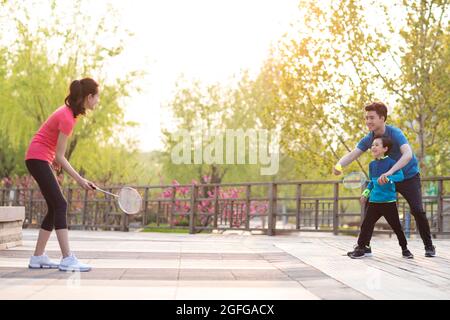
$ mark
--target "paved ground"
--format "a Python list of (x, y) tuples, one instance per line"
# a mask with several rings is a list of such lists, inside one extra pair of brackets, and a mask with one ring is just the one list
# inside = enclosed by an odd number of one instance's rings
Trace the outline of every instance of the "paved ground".
[[(349, 259), (345, 254), (355, 243), (354, 237), (312, 233), (298, 233), (284, 236), (199, 234), (195, 235), (147, 233), (96, 232), (70, 231), (71, 247), (80, 260), (93, 266), (93, 270), (88, 273), (66, 273), (55, 270), (27, 270), (28, 260), (33, 251), (38, 230), (24, 230), (24, 246), (0, 251), (0, 299), (277, 299), (450, 299), (450, 240), (436, 240), (438, 256), (432, 259), (423, 257), (423, 247), (420, 240), (410, 240), (410, 249), (416, 255), (414, 260), (401, 259), (399, 248), (395, 238), (375, 237), (372, 243), (374, 257), (357, 260)], [(56, 237), (52, 235), (46, 251), (54, 259), (60, 258)]]

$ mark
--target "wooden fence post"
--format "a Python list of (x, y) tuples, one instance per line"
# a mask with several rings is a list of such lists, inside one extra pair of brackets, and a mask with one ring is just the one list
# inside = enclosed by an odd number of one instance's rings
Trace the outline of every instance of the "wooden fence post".
[(250, 213), (251, 199), (250, 201), (251, 195), (251, 185), (247, 185), (246, 192), (246, 213), (245, 211), (246, 217), (246, 229), (249, 230), (250, 228)]
[(29, 210), (28, 215), (30, 224), (31, 224), (33, 213), (33, 194), (34, 190), (32, 187), (30, 190)]
[(319, 210), (319, 200), (316, 199), (315, 202), (315, 216), (314, 220), (315, 226), (315, 230), (318, 230)]
[(275, 183), (271, 183), (269, 189), (269, 211), (268, 216), (269, 214), (268, 221), (268, 235), (271, 236), (275, 235), (276, 229), (276, 220), (277, 200), (277, 186)]
[(176, 186), (172, 187), (172, 188), (171, 207), (169, 211), (169, 227), (172, 228), (173, 226), (173, 215), (175, 211), (175, 206), (176, 190)]
[(70, 222), (70, 216), (72, 201), (72, 190), (69, 186), (68, 190), (67, 203), (67, 215), (68, 225)]
[(191, 188), (191, 207), (189, 221), (189, 232), (190, 234), (194, 234), (195, 232), (195, 218), (197, 195), (198, 190), (197, 186), (193, 184)]
[(339, 182), (336, 182), (334, 185), (334, 193), (333, 212), (333, 232), (336, 236), (338, 234), (339, 228)]
[(87, 202), (88, 195), (88, 190), (85, 190), (84, 194), (83, 207), (83, 214), (82, 219), (83, 229), (86, 230), (87, 211), (88, 201)]
[(215, 186), (214, 197), (215, 198), (214, 201), (214, 228), (217, 229), (218, 227), (218, 221), (219, 205), (218, 207), (219, 187), (217, 186)]
[(149, 188), (147, 187), (145, 187), (144, 200), (144, 210), (142, 219), (142, 223), (143, 227), (148, 224), (148, 219), (147, 215), (148, 209), (148, 202)]
[(441, 178), (438, 182), (437, 200), (438, 204), (438, 231), (439, 233), (444, 231), (443, 220), (443, 181)]
[(301, 189), (302, 185), (300, 184), (297, 185), (296, 198), (296, 229), (299, 230), (301, 229)]

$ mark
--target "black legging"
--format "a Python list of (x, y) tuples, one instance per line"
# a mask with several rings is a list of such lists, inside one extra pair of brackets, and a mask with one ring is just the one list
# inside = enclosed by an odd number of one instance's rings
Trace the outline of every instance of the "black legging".
[(41, 228), (48, 231), (52, 231), (54, 227), (56, 230), (61, 229), (67, 229), (67, 202), (63, 195), (62, 191), (52, 170), (49, 163), (45, 161), (34, 159), (30, 159), (25, 161), (27, 169), (36, 181), (47, 204), (48, 210), (47, 214), (41, 224)]

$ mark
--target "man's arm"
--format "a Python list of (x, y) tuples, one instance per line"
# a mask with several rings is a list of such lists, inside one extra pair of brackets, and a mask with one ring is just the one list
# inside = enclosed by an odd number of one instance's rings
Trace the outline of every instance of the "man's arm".
[(363, 151), (358, 148), (355, 148), (354, 150), (348, 153), (341, 158), (333, 168), (333, 173), (336, 175), (340, 175), (342, 172), (342, 167), (344, 167), (348, 165), (358, 158), (363, 154)]
[(402, 154), (401, 158), (398, 160), (390, 170), (383, 174), (379, 177), (378, 182), (381, 186), (382, 185), (388, 182), (388, 178), (387, 177), (392, 175), (397, 171), (401, 169), (409, 163), (409, 162), (412, 158), (412, 150), (409, 144), (403, 144), (400, 148), (400, 150)]
[(396, 171), (393, 175), (388, 176), (388, 179), (391, 181), (396, 182), (400, 182), (404, 180), (404, 175), (402, 170), (398, 170), (400, 171)]

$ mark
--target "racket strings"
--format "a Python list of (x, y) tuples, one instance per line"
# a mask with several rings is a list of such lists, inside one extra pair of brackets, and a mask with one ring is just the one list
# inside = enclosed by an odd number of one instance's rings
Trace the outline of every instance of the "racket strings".
[(129, 187), (125, 187), (120, 190), (120, 191), (118, 195), (119, 196), (118, 201), (120, 208), (125, 212), (130, 214), (134, 214), (140, 211), (142, 206), (142, 198), (140, 194), (134, 189)]
[(349, 189), (353, 189), (360, 188), (366, 184), (367, 179), (364, 173), (360, 172), (353, 172), (344, 177), (343, 182), (344, 187)]

